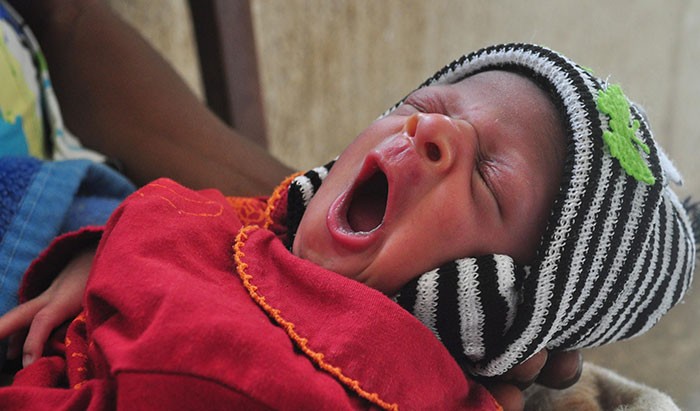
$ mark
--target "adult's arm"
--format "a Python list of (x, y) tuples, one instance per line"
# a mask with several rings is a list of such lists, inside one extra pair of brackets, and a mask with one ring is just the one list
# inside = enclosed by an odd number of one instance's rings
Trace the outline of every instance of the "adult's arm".
[(197, 98), (174, 70), (140, 35), (99, 0), (44, 0), (14, 2), (36, 35), (48, 62), (52, 80), (67, 127), (79, 138), (84, 145), (119, 161), (126, 175), (140, 185), (162, 176), (167, 176), (193, 188), (215, 187), (229, 195), (255, 195), (266, 194), (291, 171), (261, 147), (237, 133), (221, 121)]

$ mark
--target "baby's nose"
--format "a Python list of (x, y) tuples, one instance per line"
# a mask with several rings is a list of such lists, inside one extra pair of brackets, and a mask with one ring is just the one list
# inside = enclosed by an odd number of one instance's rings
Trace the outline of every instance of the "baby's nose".
[(460, 155), (469, 155), (463, 152), (468, 144), (469, 134), (474, 131), (469, 124), (461, 120), (456, 120), (440, 114), (432, 114), (418, 113), (407, 118), (404, 128), (404, 132), (413, 139), (419, 155), (440, 171), (448, 171)]

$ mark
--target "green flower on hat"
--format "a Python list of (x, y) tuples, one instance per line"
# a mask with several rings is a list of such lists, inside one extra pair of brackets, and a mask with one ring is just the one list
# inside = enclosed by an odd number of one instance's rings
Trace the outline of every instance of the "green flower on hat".
[(639, 150), (640, 149), (649, 154), (650, 148), (635, 135), (640, 125), (638, 120), (631, 121), (631, 114), (628, 101), (619, 85), (610, 85), (604, 90), (598, 91), (597, 109), (609, 116), (609, 130), (603, 132), (603, 138), (612, 156), (618, 160), (625, 171), (637, 180), (651, 185), (655, 183), (655, 179)]

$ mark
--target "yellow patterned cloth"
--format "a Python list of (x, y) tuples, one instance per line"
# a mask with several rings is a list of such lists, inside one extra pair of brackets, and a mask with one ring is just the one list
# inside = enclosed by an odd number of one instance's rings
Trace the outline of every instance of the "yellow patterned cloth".
[(4, 1), (0, 0), (0, 156), (31, 156), (43, 159), (55, 160), (66, 159), (87, 159), (95, 161), (105, 160), (102, 155), (82, 147), (78, 140), (65, 129), (60, 111), (49, 75), (47, 64), (35, 38), (17, 13)]

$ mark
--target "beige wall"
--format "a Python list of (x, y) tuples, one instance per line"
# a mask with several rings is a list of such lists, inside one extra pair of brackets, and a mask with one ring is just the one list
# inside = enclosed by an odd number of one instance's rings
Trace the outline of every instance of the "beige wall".
[[(700, 80), (694, 73), (700, 47), (696, 40), (700, 34), (700, 1), (575, 1), (541, 0), (537, 2), (510, 1), (416, 0), (286, 0), (254, 0), (255, 28), (261, 52), (261, 65), (272, 151), (295, 167), (304, 168), (326, 160), (338, 153), (365, 126), (386, 108), (448, 61), (482, 46), (499, 42), (519, 41), (540, 43), (553, 48), (623, 85), (631, 97), (646, 107), (658, 137), (688, 176), (697, 175), (700, 167), (695, 159), (695, 142), (700, 141), (700, 133), (694, 125), (694, 109), (700, 102)], [(700, 193), (700, 181), (690, 183), (694, 192)]]
[[(687, 183), (682, 193), (700, 193), (700, 162), (695, 160), (700, 133), (694, 124), (695, 110), (700, 102), (700, 77), (695, 75), (696, 63), (700, 58), (700, 0), (579, 1), (567, 0), (541, 0), (534, 2), (507, 0), (252, 0), (255, 28), (259, 49), (271, 151), (289, 165), (301, 169), (316, 165), (333, 157), (365, 126), (384, 110), (445, 63), (464, 53), (489, 44), (511, 41), (535, 42), (549, 46), (621, 84), (632, 98), (646, 107), (656, 135), (686, 176)], [(201, 94), (187, 6), (185, 0), (108, 0), (119, 12), (142, 30), (145, 36), (171, 61), (197, 93)]]
[[(700, 0), (573, 1), (541, 0), (534, 2), (507, 0), (252, 0), (272, 152), (290, 165), (303, 170), (332, 158), (369, 122), (450, 59), (487, 44), (511, 41), (537, 42), (551, 47), (624, 86), (629, 96), (645, 106), (657, 137), (686, 176), (687, 185), (680, 192), (700, 197), (700, 164), (697, 146), (700, 139), (696, 113), (700, 104), (700, 77), (695, 73), (700, 57)], [(684, 409), (700, 409), (700, 342), (698, 323), (700, 316), (700, 296), (696, 290), (651, 332), (637, 339), (585, 353), (587, 358), (611, 367), (630, 377), (669, 392)], [(199, 94), (201, 90), (185, 0), (109, 0), (165, 54)]]

